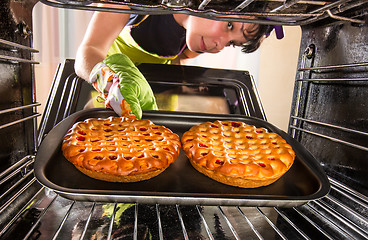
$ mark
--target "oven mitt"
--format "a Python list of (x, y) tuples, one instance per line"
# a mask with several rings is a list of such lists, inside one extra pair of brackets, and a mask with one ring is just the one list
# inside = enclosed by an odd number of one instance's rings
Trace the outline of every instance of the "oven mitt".
[(142, 110), (157, 110), (157, 104), (151, 88), (143, 75), (129, 58), (123, 54), (115, 54), (108, 57), (94, 67), (89, 77), (89, 81), (96, 90), (103, 95), (105, 102), (105, 107), (113, 109), (120, 117), (131, 112), (140, 120), (142, 116)]

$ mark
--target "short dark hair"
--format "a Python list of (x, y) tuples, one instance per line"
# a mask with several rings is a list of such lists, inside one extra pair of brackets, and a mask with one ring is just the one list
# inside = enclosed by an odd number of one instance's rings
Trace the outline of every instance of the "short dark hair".
[(248, 40), (247, 42), (242, 45), (242, 52), (247, 53), (251, 53), (257, 50), (260, 46), (260, 45), (264, 38), (266, 38), (269, 33), (272, 29), (272, 26), (269, 25), (259, 24), (259, 27), (257, 32), (253, 38)]

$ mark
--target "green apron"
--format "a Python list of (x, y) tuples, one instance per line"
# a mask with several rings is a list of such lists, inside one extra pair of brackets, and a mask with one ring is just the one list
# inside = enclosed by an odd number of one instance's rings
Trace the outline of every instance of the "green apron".
[(122, 53), (126, 55), (137, 65), (140, 63), (150, 63), (167, 64), (171, 64), (171, 60), (176, 58), (178, 55), (174, 56), (166, 57), (160, 56), (154, 53), (147, 52), (138, 45), (132, 37), (130, 33), (130, 27), (126, 27), (119, 35), (112, 45), (108, 52), (108, 56), (118, 53)]

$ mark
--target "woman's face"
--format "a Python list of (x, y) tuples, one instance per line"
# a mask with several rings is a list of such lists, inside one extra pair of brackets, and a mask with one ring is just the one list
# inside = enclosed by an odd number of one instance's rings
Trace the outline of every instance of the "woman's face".
[(205, 52), (210, 53), (217, 53), (221, 51), (224, 47), (231, 46), (240, 46), (248, 40), (246, 39), (251, 39), (257, 32), (258, 28), (258, 24), (237, 22), (221, 21), (217, 21), (193, 16), (189, 16), (184, 26), (186, 29), (186, 39), (187, 45), (190, 50), (194, 52), (203, 53)]

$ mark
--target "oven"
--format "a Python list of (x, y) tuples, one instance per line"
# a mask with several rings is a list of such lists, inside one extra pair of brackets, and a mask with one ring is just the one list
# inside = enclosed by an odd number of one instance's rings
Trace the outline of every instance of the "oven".
[[(33, 57), (39, 51), (32, 44), (32, 9), (37, 0), (5, 0), (0, 3), (0, 70), (1, 76), (0, 143), (0, 239), (7, 239), (353, 239), (368, 239), (368, 180), (367, 176), (368, 126), (368, 108), (366, 98), (368, 94), (368, 2), (363, 0), (316, 1), (312, 0), (229, 1), (223, 0), (102, 1), (112, 3), (111, 8), (99, 8), (94, 0), (40, 0), (44, 4), (55, 7), (85, 10), (122, 11), (114, 8), (114, 4), (127, 4), (131, 6), (130, 12), (155, 14), (184, 13), (214, 19), (233, 19), (233, 13), (258, 17), (263, 20), (241, 20), (273, 25), (300, 25), (302, 30), (298, 63), (287, 135), (305, 148), (319, 164), (310, 167), (323, 170), (321, 177), (322, 184), (315, 191), (320, 193), (301, 201), (293, 199), (273, 199), (241, 202), (237, 204), (217, 201), (214, 196), (208, 195), (200, 200), (188, 198), (169, 200), (160, 197), (158, 201), (135, 199), (129, 202), (124, 198), (113, 198), (109, 201), (99, 198), (71, 194), (49, 186), (40, 180), (39, 157), (41, 152), (47, 152), (42, 145), (65, 120), (81, 112), (95, 111), (100, 105), (92, 87), (74, 73), (74, 59), (67, 59), (59, 64), (51, 86), (48, 99), (43, 111), (39, 113), (40, 103), (36, 101), (34, 65), (38, 64)], [(138, 67), (150, 83), (157, 97), (161, 114), (183, 122), (192, 118), (224, 117), (253, 118), (262, 121), (267, 120), (254, 80), (249, 72), (188, 66), (143, 64)], [(148, 111), (145, 116), (152, 116), (156, 113)]]

